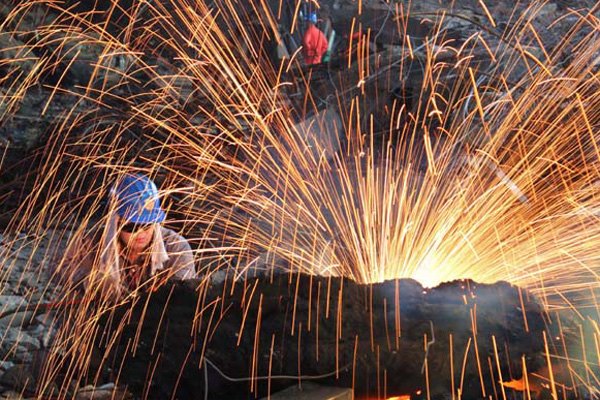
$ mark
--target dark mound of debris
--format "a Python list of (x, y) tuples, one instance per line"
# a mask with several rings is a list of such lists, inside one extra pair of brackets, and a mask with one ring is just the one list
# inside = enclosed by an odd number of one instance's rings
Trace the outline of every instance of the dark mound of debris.
[(520, 378), (524, 356), (528, 371), (540, 370), (545, 364), (543, 332), (553, 336), (542, 306), (530, 294), (504, 282), (488, 285), (467, 281), (448, 282), (434, 289), (425, 289), (416, 281), (404, 279), (369, 285), (360, 285), (345, 279), (286, 274), (237, 282), (201, 282), (170, 284), (137, 300), (133, 305), (121, 306), (102, 320), (104, 334), (95, 368), (106, 379), (126, 386), (135, 397), (168, 398), (222, 398), (235, 399), (260, 398), (290, 386), (311, 380), (323, 385), (353, 387), (356, 395), (383, 398), (401, 394), (429, 393), (432, 398), (446, 398), (452, 390), (461, 391), (463, 398), (478, 398), (504, 389), (498, 383)]

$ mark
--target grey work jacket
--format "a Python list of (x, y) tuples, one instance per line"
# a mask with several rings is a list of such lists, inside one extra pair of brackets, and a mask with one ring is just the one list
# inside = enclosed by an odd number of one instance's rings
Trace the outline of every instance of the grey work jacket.
[[(130, 291), (123, 272), (125, 268), (133, 266), (118, 252), (117, 237), (108, 240), (103, 240), (103, 232), (96, 232), (85, 235), (82, 239), (76, 240), (72, 243), (62, 263), (62, 281), (80, 289), (95, 290), (97, 286), (112, 286), (114, 290), (120, 294)], [(151, 247), (152, 254), (147, 259), (147, 265), (139, 266), (145, 269), (146, 278), (156, 276), (160, 276), (162, 281), (171, 279), (180, 280), (193, 279), (197, 277), (192, 250), (187, 240), (173, 230), (160, 226), (156, 227), (160, 230), (153, 240)]]

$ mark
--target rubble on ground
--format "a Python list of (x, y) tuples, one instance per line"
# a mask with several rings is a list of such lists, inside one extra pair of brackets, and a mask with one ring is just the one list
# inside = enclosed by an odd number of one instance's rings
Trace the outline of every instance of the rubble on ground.
[(49, 286), (51, 262), (64, 248), (66, 239), (53, 230), (47, 230), (44, 235), (6, 234), (0, 238), (0, 262), (2, 266), (0, 277), (0, 399), (21, 399), (30, 396), (35, 398), (36, 382), (33, 366), (38, 353), (48, 346), (52, 332), (52, 319), (43, 307), (36, 308), (36, 305), (42, 305), (56, 301), (54, 289)]
[[(545, 365), (543, 332), (558, 336), (557, 322), (547, 322), (543, 308), (534, 296), (504, 282), (486, 286), (469, 280), (450, 282), (431, 289), (424, 288), (415, 280), (405, 279), (370, 285), (358, 285), (348, 280), (293, 274), (277, 274), (235, 282), (217, 279), (208, 287), (206, 281), (167, 285), (157, 291), (106, 314), (97, 328), (103, 335), (96, 348), (92, 370), (106, 379), (116, 375), (136, 398), (150, 392), (159, 397), (197, 398), (207, 391), (210, 397), (247, 398), (252, 381), (255, 395), (265, 396), (304, 380), (328, 386), (354, 387), (355, 396), (374, 395), (385, 386), (388, 396), (410, 394), (416, 399), (427, 391), (435, 398), (449, 398), (453, 380), (465, 398), (476, 398), (484, 392), (499, 391), (498, 376), (520, 378), (522, 357), (526, 360), (528, 371), (540, 371)], [(572, 341), (572, 318), (566, 312), (561, 319), (564, 340)], [(464, 357), (464, 374), (458, 373)], [(448, 362), (451, 352), (454, 359), (452, 367)], [(570, 399), (573, 392), (564, 394)]]

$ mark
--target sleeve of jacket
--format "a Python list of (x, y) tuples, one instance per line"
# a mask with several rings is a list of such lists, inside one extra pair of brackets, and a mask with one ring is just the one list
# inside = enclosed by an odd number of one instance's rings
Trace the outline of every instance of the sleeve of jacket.
[(314, 38), (312, 32), (312, 30), (308, 29), (305, 33), (302, 40), (302, 45), (304, 49), (304, 52), (308, 53), (312, 53), (314, 48)]
[(194, 257), (189, 242), (182, 236), (172, 231), (165, 238), (165, 246), (169, 256), (168, 267), (172, 272), (172, 278), (178, 280), (184, 280), (197, 278), (197, 274), (195, 266)]
[(91, 243), (87, 235), (79, 233), (70, 240), (64, 253), (53, 261), (53, 267), (51, 271), (53, 282), (61, 286), (66, 286), (73, 288), (83, 289), (86, 278), (90, 275), (92, 269), (93, 259)]
[(89, 232), (75, 234), (69, 244), (63, 256), (54, 263), (54, 268), (52, 272), (52, 280), (68, 290), (74, 290), (78, 292), (92, 292), (98, 294), (116, 294), (120, 293), (120, 288), (118, 279), (111, 274), (101, 271), (96, 267), (99, 263), (98, 256), (99, 254), (97, 246), (99, 239), (93, 234)]

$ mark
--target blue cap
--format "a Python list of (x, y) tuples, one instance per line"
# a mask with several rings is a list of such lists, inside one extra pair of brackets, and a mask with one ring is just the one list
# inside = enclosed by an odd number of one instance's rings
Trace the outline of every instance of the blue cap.
[(158, 223), (163, 222), (165, 218), (165, 214), (161, 207), (157, 188), (153, 181), (146, 176), (141, 174), (128, 174), (119, 181), (115, 188), (115, 196), (117, 204), (117, 214), (128, 222), (139, 223)]
[(311, 12), (307, 15), (306, 20), (308, 22), (310, 22), (314, 24), (317, 24), (317, 13), (313, 11), (314, 12)]

